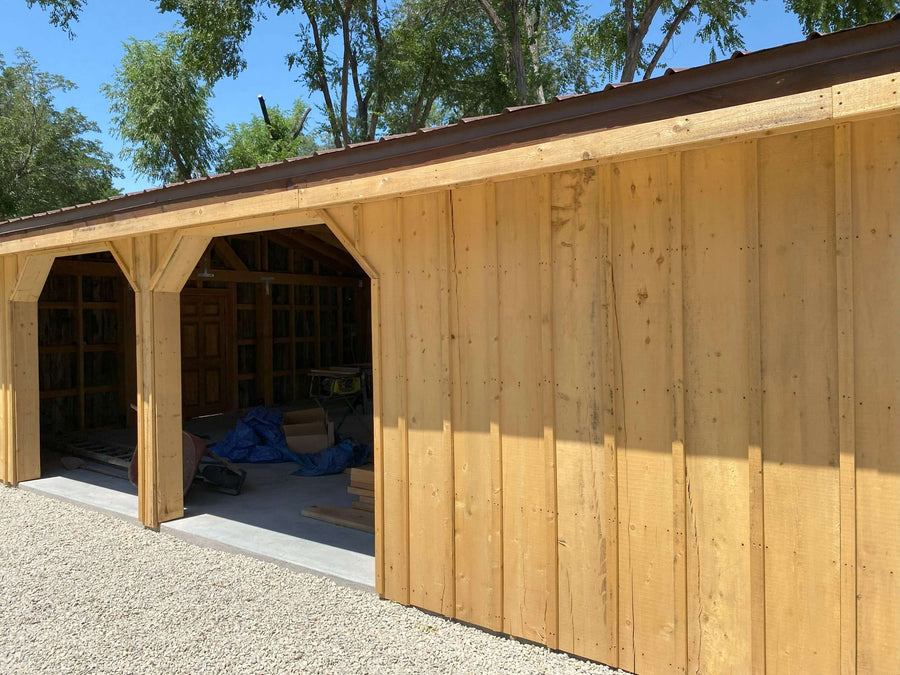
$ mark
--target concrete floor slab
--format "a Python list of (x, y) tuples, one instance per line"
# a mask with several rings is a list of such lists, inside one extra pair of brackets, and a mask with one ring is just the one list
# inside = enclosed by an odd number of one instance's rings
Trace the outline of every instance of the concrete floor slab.
[(348, 585), (370, 591), (374, 590), (374, 558), (369, 555), (332, 546), (208, 514), (200, 514), (160, 525), (160, 531), (200, 545), (247, 555), (299, 570), (325, 575), (344, 585)]
[[(138, 510), (137, 495), (98, 484), (102, 481), (86, 481), (64, 475), (56, 475), (48, 477), (20, 483), (19, 489), (51, 497), (87, 508), (91, 510), (127, 520), (140, 525), (140, 521), (137, 516)], [(77, 470), (70, 473), (85, 473), (85, 470)], [(122, 481), (112, 477), (105, 477), (112, 481)], [(96, 478), (105, 478), (98, 474)]]
[[(317, 477), (294, 476), (295, 463), (238, 465), (249, 472), (242, 493), (236, 496), (216, 492), (203, 485), (193, 485), (185, 500), (185, 518), (163, 524), (160, 530), (197, 544), (252, 556), (292, 568), (329, 576), (339, 583), (374, 591), (374, 535), (304, 517), (300, 512), (304, 507), (316, 504), (350, 508), (351, 497), (347, 492), (350, 477), (346, 474)], [(44, 462), (45, 478), (21, 483), (21, 489), (38, 493), (138, 523), (136, 488), (123, 478), (97, 473), (84, 468), (69, 470), (48, 457)]]

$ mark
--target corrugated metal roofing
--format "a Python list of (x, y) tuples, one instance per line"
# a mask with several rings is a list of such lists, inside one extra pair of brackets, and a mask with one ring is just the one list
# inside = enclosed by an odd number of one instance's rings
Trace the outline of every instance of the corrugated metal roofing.
[(343, 177), (375, 173), (545, 140), (549, 138), (623, 126), (768, 99), (896, 71), (900, 65), (900, 13), (891, 20), (825, 35), (813, 34), (807, 40), (753, 52), (735, 52), (730, 59), (688, 69), (668, 68), (662, 76), (632, 83), (611, 83), (599, 92), (561, 96), (546, 104), (509, 107), (495, 115), (461, 119), (458, 123), (389, 136), (343, 148), (319, 150), (311, 155), (195, 179), (1, 222), (0, 236), (7, 237), (38, 229), (69, 224), (152, 206), (211, 196), (311, 184)]

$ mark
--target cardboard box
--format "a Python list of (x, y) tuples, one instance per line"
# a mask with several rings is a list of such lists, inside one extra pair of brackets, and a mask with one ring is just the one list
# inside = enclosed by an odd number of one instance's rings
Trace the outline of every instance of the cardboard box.
[(322, 407), (313, 408), (283, 412), (283, 425), (289, 425), (319, 422), (324, 427), (327, 422), (327, 416), (326, 412)]
[(295, 453), (306, 454), (318, 452), (334, 444), (334, 426), (332, 422), (328, 421), (326, 411), (320, 407), (311, 409), (285, 412), (283, 419), (283, 426), (288, 448)]

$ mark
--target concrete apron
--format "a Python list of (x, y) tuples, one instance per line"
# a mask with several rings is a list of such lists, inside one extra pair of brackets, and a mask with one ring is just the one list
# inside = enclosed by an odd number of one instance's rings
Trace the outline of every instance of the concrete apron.
[[(242, 495), (232, 496), (213, 492), (201, 486), (193, 486), (186, 499), (184, 519), (161, 524), (160, 531), (200, 546), (246, 555), (299, 571), (327, 577), (342, 585), (374, 592), (374, 535), (306, 518), (299, 511), (309, 505), (324, 504), (349, 508), (351, 496), (347, 494), (348, 476), (343, 474), (312, 478), (290, 476), (296, 465), (284, 464), (263, 465), (242, 465), (249, 473)], [(137, 515), (137, 497), (132, 486), (122, 479), (95, 473), (83, 468), (19, 484), (21, 489), (71, 503), (140, 525)]]

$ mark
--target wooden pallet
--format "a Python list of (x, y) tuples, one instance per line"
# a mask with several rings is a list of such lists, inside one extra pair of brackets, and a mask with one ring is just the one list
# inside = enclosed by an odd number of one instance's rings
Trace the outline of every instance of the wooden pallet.
[(135, 450), (134, 446), (120, 445), (84, 439), (73, 439), (65, 441), (63, 448), (67, 454), (78, 456), (98, 462), (128, 469)]

